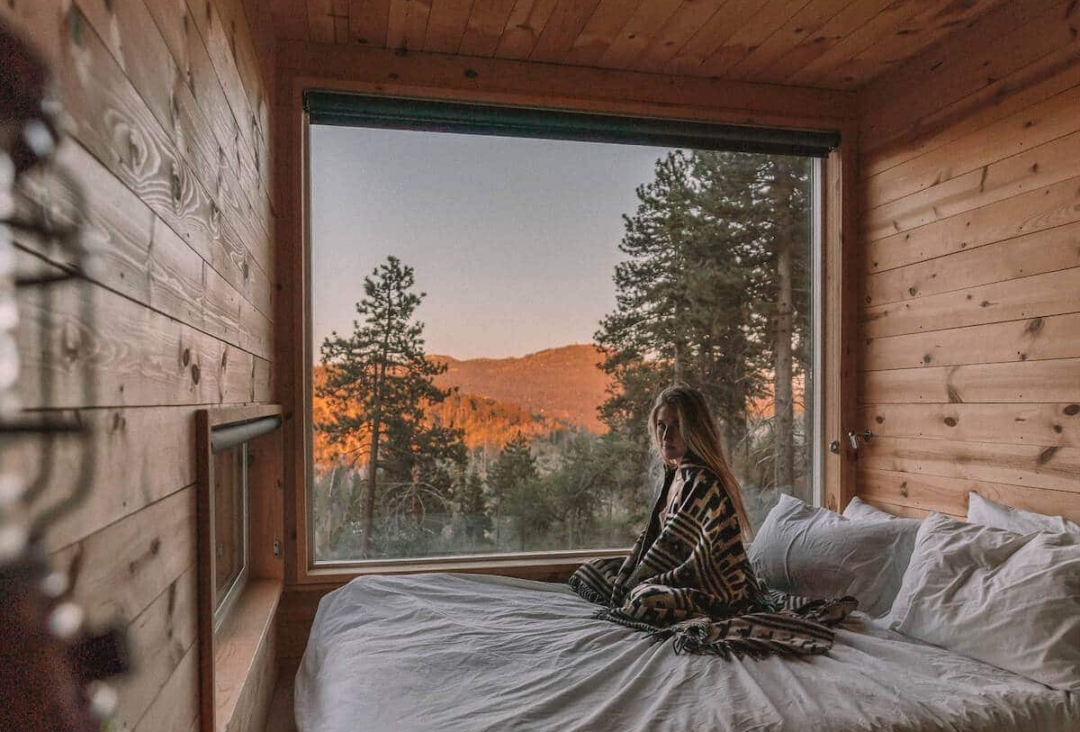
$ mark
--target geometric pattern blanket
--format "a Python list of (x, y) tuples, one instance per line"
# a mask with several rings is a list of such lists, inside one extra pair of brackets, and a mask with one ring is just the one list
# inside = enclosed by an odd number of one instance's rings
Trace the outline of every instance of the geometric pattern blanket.
[[(854, 597), (812, 600), (770, 590), (756, 580), (742, 543), (735, 509), (716, 473), (704, 466), (685, 461), (676, 468), (668, 471), (649, 523), (626, 558), (595, 559), (581, 566), (568, 581), (571, 587), (586, 600), (604, 606), (594, 616), (647, 632), (660, 641), (672, 637), (675, 652), (758, 658), (775, 654), (821, 654), (833, 647), (833, 628), (858, 606)], [(676, 470), (681, 471), (684, 485), (677, 506), (660, 526), (660, 510)]]

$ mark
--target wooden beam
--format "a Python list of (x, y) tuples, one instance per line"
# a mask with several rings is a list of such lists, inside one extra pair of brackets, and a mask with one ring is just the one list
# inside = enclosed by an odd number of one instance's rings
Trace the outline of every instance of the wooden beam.
[(278, 100), (296, 95), (297, 88), (310, 87), (345, 89), (384, 94), (530, 105), (651, 116), (679, 117), (735, 124), (779, 126), (792, 128), (834, 130), (856, 115), (855, 97), (851, 93), (703, 78), (563, 66), (499, 59), (485, 59), (351, 47), (335, 47), (285, 40), (278, 48), (279, 67), (285, 72), (279, 78)]

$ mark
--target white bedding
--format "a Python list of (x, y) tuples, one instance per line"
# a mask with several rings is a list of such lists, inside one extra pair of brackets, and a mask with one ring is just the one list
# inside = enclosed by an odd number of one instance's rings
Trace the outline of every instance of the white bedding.
[(1080, 695), (1056, 691), (1003, 670), (904, 638), (856, 612), (827, 656), (730, 661), (711, 656), (674, 655), (670, 643), (652, 643), (645, 634), (589, 617), (595, 608), (564, 586), (488, 576), (440, 575), (362, 577), (327, 595), (321, 602), (295, 683), (295, 714), (300, 732), (465, 732), (504, 731), (591, 732), (848, 731), (1077, 732), (1080, 728)]

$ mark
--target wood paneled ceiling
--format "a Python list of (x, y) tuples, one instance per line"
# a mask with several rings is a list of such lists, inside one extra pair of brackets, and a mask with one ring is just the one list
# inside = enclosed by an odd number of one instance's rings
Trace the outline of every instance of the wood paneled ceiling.
[(967, 26), (998, 5), (1024, 0), (272, 0), (278, 37), (327, 44), (357, 44), (381, 48), (732, 79), (838, 89), (856, 89), (952, 32)]

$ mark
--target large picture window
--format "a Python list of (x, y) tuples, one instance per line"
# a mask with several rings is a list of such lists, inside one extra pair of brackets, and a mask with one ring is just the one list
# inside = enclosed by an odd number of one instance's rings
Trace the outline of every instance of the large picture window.
[(757, 526), (782, 492), (818, 503), (816, 400), (818, 158), (792, 151), (734, 152), (693, 128), (680, 139), (677, 127), (657, 136), (630, 123), (610, 134), (560, 115), (556, 134), (545, 136), (542, 118), (531, 137), (490, 125), (408, 124), (408, 113), (371, 127), (313, 118), (309, 133), (310, 197), (311, 447), (308, 521), (316, 563), (628, 547), (647, 520), (662, 469), (648, 442), (646, 422), (655, 393), (676, 380), (705, 391), (721, 426), (726, 456), (740, 482), (750, 520)]

